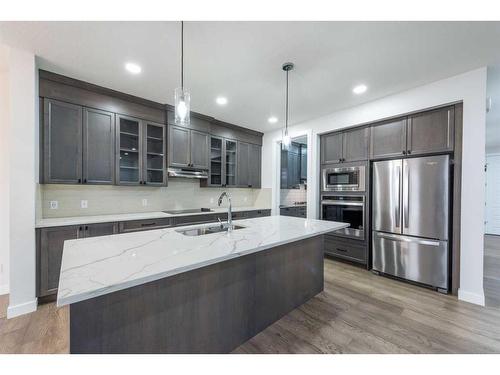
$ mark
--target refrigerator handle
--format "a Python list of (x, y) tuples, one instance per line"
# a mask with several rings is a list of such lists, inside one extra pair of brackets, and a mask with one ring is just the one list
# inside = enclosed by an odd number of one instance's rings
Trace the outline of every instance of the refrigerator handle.
[(401, 222), (400, 224), (401, 218), (401, 168), (400, 166), (396, 166), (396, 171), (397, 191), (397, 199), (395, 207), (395, 226), (398, 231), (400, 228)]
[(406, 161), (406, 159), (403, 163), (403, 180), (404, 178), (403, 185), (403, 216), (404, 228), (408, 228), (408, 224), (409, 218), (408, 219), (409, 209), (409, 196), (410, 182), (409, 184), (410, 173), (408, 165)]
[(440, 243), (439, 241), (424, 239), (410, 237), (391, 234), (389, 234), (377, 232), (377, 237), (390, 240), (411, 243), (416, 243), (421, 245), (425, 245), (437, 247), (441, 244)]

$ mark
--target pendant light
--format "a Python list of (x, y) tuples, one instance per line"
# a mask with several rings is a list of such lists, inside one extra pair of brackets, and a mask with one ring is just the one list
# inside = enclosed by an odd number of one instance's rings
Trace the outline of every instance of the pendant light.
[(174, 97), (175, 99), (175, 124), (177, 125), (188, 126), (190, 123), (190, 94), (185, 90), (184, 85), (184, 44), (183, 40), (184, 34), (184, 25), (182, 20), (181, 23), (181, 86), (175, 89)]
[(284, 149), (288, 149), (291, 143), (291, 138), (288, 133), (288, 128), (289, 106), (289, 72), (294, 69), (294, 64), (290, 62), (288, 62), (283, 64), (282, 68), (286, 73), (286, 90), (285, 113), (285, 124), (284, 133), (282, 139), (282, 144)]

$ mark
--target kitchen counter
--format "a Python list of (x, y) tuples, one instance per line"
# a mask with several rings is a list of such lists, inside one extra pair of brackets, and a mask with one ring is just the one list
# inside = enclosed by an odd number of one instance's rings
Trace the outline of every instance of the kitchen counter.
[[(57, 227), (61, 226), (78, 225), (101, 223), (116, 222), (136, 220), (142, 220), (186, 216), (220, 213), (227, 213), (227, 207), (220, 207), (212, 209), (213, 211), (191, 213), (175, 214), (169, 214), (161, 211), (140, 213), (120, 214), (85, 216), (72, 217), (50, 218), (39, 219), (36, 223), (35, 228)], [(266, 207), (260, 207), (250, 206), (248, 207), (233, 207), (232, 211), (235, 212), (261, 210), (269, 210), (272, 208)]]
[(202, 267), (285, 244), (321, 235), (348, 226), (343, 223), (278, 216), (265, 217), (235, 221), (235, 224), (246, 227), (229, 233), (223, 232), (191, 237), (178, 233), (179, 229), (193, 227), (189, 226), (82, 239), (65, 241), (61, 269), (57, 299), (57, 306), (71, 304), (143, 284)]

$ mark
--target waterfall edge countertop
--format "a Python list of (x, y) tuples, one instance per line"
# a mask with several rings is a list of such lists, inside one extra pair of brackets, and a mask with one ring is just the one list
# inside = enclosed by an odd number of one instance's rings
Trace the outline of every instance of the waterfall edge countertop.
[[(35, 228), (57, 227), (59, 226), (80, 225), (113, 222), (137, 220), (143, 220), (164, 218), (184, 216), (203, 215), (208, 214), (227, 213), (227, 207), (218, 207), (216, 208), (211, 208), (211, 211), (171, 214), (161, 211), (137, 213), (119, 214), (110, 214), (87, 216), (64, 217), (56, 218), (47, 218), (39, 219), (36, 223)], [(232, 211), (234, 212), (264, 210), (270, 210), (270, 207), (242, 206), (244, 207), (233, 207)]]
[(201, 225), (196, 225), (73, 240), (65, 241), (61, 267), (57, 300), (57, 305), (61, 306), (85, 300), (146, 283), (205, 266), (285, 244), (320, 235), (349, 226), (344, 223), (279, 216), (270, 216), (234, 221), (235, 225), (239, 225), (245, 227), (229, 233), (224, 232), (195, 236), (187, 236), (178, 232), (179, 229), (197, 227)]

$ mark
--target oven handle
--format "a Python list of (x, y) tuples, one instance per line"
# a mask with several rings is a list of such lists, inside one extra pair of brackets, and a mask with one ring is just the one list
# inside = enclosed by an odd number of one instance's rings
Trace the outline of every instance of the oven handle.
[(321, 205), (336, 205), (355, 206), (364, 206), (364, 202), (354, 202), (336, 201), (321, 201)]

